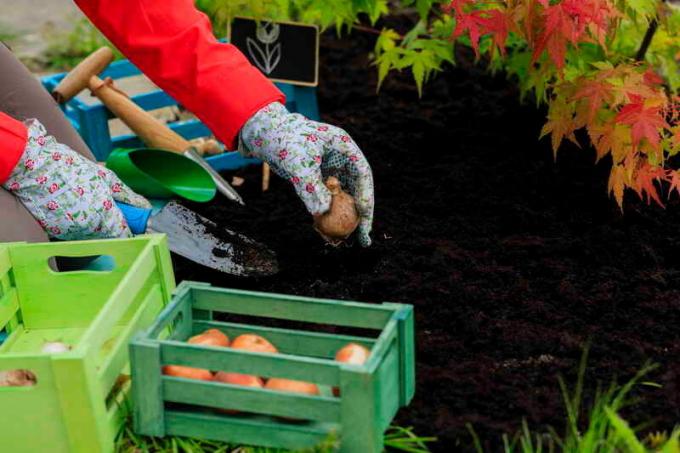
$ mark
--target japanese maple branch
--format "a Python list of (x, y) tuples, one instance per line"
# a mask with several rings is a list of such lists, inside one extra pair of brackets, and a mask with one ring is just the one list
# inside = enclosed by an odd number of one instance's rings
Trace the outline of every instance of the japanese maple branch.
[[(650, 21), (649, 25), (639, 49), (636, 55), (635, 59), (638, 61), (642, 61), (645, 59), (646, 53), (651, 44), (651, 43), (659, 25), (658, 16)], [(661, 3), (665, 3), (667, 0), (661, 0)]]

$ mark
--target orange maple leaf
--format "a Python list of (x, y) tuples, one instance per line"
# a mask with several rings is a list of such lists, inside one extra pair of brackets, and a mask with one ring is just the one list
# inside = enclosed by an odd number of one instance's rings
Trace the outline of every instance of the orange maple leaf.
[(614, 164), (620, 164), (629, 152), (633, 151), (631, 140), (630, 126), (610, 122), (603, 125), (592, 125), (588, 126), (588, 131), (591, 141), (595, 147), (597, 152), (597, 161), (610, 153)]
[(543, 126), (539, 139), (551, 133), (551, 141), (554, 154), (556, 154), (563, 139), (567, 138), (578, 146), (580, 146), (574, 134), (575, 129), (574, 122), (574, 111), (573, 104), (566, 101), (564, 97), (557, 97), (551, 101), (548, 114), (548, 122)]
[(595, 80), (587, 80), (581, 81), (574, 95), (574, 100), (586, 99), (589, 105), (588, 120), (590, 123), (594, 118), (597, 110), (614, 101), (614, 96), (613, 92), (614, 86), (610, 83), (604, 80), (597, 79)]
[(679, 194), (680, 194), (680, 175), (679, 171), (669, 170), (669, 179), (670, 185), (668, 195), (669, 199), (672, 194), (674, 190), (675, 191)]
[(610, 194), (613, 194), (616, 201), (620, 208), (622, 209), (623, 204), (623, 200), (624, 190), (626, 183), (626, 172), (624, 167), (620, 165), (613, 165), (611, 171), (608, 183), (608, 190)]

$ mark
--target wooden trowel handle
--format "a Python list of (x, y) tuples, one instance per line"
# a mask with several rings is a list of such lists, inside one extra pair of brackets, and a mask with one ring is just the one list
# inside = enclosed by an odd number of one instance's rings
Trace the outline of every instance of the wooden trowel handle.
[(191, 147), (190, 143), (132, 101), (122, 92), (97, 76), (92, 76), (89, 81), (89, 87), (92, 92), (107, 108), (127, 125), (147, 146), (181, 153)]
[(114, 55), (112, 50), (108, 47), (102, 47), (87, 57), (65, 76), (52, 92), (53, 96), (58, 103), (63, 103), (67, 102), (87, 87), (90, 77), (98, 74), (102, 71), (113, 61)]

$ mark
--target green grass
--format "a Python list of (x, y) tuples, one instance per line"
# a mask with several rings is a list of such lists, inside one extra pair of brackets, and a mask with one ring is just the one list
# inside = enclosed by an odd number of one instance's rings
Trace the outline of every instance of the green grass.
[(98, 49), (103, 46), (108, 46), (114, 49), (116, 60), (123, 57), (104, 36), (87, 20), (83, 18), (77, 21), (74, 26), (70, 31), (53, 35), (49, 39), (49, 44), (44, 56), (45, 61), (48, 68), (54, 70), (68, 70), (74, 67), (86, 57)]
[[(658, 385), (642, 379), (654, 369), (656, 365), (647, 364), (627, 383), (620, 385), (614, 381), (605, 388), (598, 387), (591, 405), (585, 409), (583, 395), (587, 355), (587, 348), (580, 361), (576, 385), (570, 389), (560, 377), (559, 382), (566, 413), (566, 422), (562, 433), (551, 427), (545, 432), (532, 431), (525, 419), (522, 423), (522, 429), (512, 437), (504, 435), (502, 439), (505, 453), (538, 453), (558, 451), (568, 453), (610, 453), (627, 452), (636, 453), (659, 452), (667, 453), (680, 452), (680, 428), (676, 428), (671, 434), (657, 433), (641, 439), (634, 428), (619, 415), (621, 410), (631, 405), (633, 401), (630, 397), (631, 390), (637, 386), (649, 386), (658, 387)], [(472, 426), (468, 425), (474, 447), (479, 453), (483, 452), (482, 445)]]
[(9, 27), (4, 24), (0, 24), (0, 42), (3, 42), (9, 44), (18, 37), (17, 32), (13, 31), (11, 27)]
[[(232, 445), (227, 443), (205, 440), (176, 437), (154, 438), (135, 434), (129, 423), (123, 431), (116, 447), (117, 453), (283, 453), (289, 450), (285, 450), (257, 447)], [(435, 438), (417, 436), (411, 428), (393, 426), (385, 433), (385, 451), (390, 452), (421, 453), (429, 453), (427, 443), (436, 442)], [(337, 450), (337, 439), (329, 438), (326, 442), (310, 450), (305, 450), (306, 453), (329, 453)]]

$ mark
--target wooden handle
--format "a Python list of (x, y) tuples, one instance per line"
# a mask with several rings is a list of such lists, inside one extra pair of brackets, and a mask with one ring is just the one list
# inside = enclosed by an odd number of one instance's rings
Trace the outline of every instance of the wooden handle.
[(98, 74), (102, 71), (113, 61), (114, 55), (112, 50), (108, 47), (101, 47), (82, 61), (62, 79), (52, 92), (53, 96), (58, 103), (65, 103), (77, 95), (88, 86), (89, 81), (91, 77)]
[(111, 81), (104, 81), (96, 76), (92, 76), (89, 81), (89, 87), (93, 94), (112, 112), (128, 126), (149, 147), (162, 149), (179, 153), (183, 152), (191, 146), (189, 142), (173, 131), (163, 123), (155, 118), (132, 101), (123, 92), (112, 86)]

